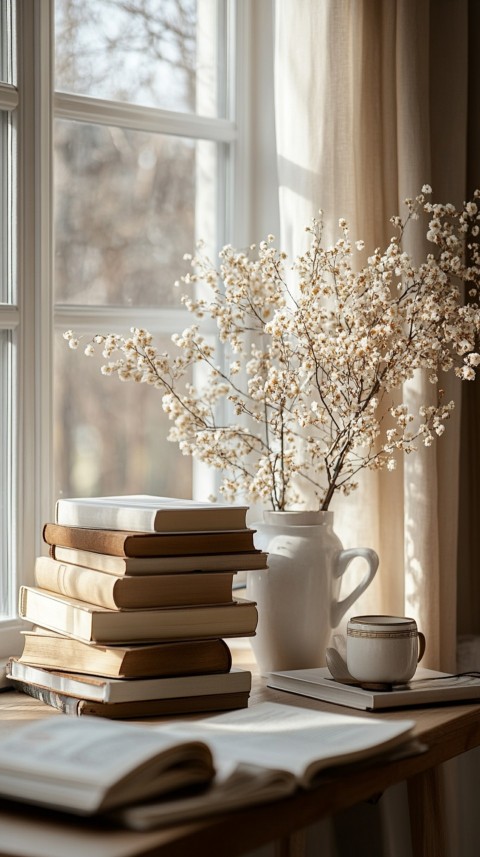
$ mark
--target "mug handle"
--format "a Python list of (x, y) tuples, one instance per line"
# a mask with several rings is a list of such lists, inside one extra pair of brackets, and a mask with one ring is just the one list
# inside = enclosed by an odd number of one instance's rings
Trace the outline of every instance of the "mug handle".
[(419, 631), (418, 634), (418, 646), (419, 650), (417, 663), (418, 662), (420, 662), (425, 652), (426, 645), (426, 641), (425, 637), (423, 633)]
[(331, 623), (331, 627), (334, 628), (338, 625), (345, 613), (366, 589), (372, 581), (376, 573), (379, 563), (379, 559), (377, 554), (373, 549), (367, 548), (353, 548), (340, 551), (336, 559), (333, 572), (335, 578), (339, 578), (343, 576), (352, 560), (357, 557), (363, 557), (367, 562), (368, 566), (367, 571), (364, 577), (350, 595), (340, 601), (332, 603), (330, 613)]

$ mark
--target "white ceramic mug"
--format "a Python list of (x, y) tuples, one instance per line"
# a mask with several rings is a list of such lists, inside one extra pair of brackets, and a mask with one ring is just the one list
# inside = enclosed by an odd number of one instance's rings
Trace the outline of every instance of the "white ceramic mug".
[(347, 622), (347, 664), (349, 673), (360, 683), (377, 684), (396, 684), (408, 682), (413, 676), (425, 650), (425, 637), (418, 629), (415, 620), (407, 617), (384, 615), (355, 616)]

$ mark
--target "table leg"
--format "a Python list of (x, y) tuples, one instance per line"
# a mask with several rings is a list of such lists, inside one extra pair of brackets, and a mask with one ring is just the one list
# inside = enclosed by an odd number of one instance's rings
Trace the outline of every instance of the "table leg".
[(274, 857), (305, 857), (306, 845), (306, 830), (299, 830), (280, 840), (275, 843)]
[(408, 779), (407, 784), (413, 857), (447, 857), (447, 834), (445, 822), (445, 814), (443, 774), (441, 767), (435, 767)]

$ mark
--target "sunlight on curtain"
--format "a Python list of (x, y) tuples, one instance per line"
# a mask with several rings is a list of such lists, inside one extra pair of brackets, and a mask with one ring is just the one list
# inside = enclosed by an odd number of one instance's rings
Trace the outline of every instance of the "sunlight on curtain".
[[(282, 0), (276, 3), (276, 118), (282, 246), (292, 258), (305, 248), (304, 226), (323, 208), (326, 223), (325, 240), (328, 245), (336, 239), (338, 219), (343, 216), (350, 222), (352, 239), (362, 238), (370, 252), (390, 240), (390, 217), (400, 212), (403, 199), (415, 196), (426, 182), (434, 188), (434, 198), (459, 204), (466, 196), (466, 177), (468, 0), (458, 2), (410, 0), (356, 2), (352, 0)], [(396, 471), (367, 473), (351, 497), (334, 502), (335, 528), (345, 546), (370, 545), (380, 553), (380, 569), (373, 584), (357, 603), (356, 610), (414, 615), (427, 638), (426, 666), (455, 670), (456, 630), (456, 559), (458, 506), (460, 387), (447, 376), (442, 382), (447, 398), (456, 400), (456, 412), (439, 444), (408, 458)], [(392, 836), (392, 818), (405, 827), (406, 818), (398, 816), (398, 800), (387, 790), (379, 818), (384, 843), (374, 852), (399, 857), (409, 852), (408, 844)], [(427, 401), (435, 390), (420, 373), (402, 391), (404, 402)], [(450, 852), (455, 854), (455, 824), (450, 817)], [(422, 246), (407, 246), (412, 254), (425, 252)]]
[[(435, 198), (460, 203), (465, 196), (466, 70), (467, 4), (405, 0), (401, 2), (301, 2), (282, 0), (276, 7), (276, 112), (282, 244), (291, 257), (303, 249), (304, 227), (320, 207), (325, 212), (327, 244), (336, 240), (338, 219), (343, 216), (350, 222), (352, 238), (363, 238), (369, 251), (388, 242), (391, 234), (390, 216), (400, 212), (403, 199), (418, 194), (425, 183), (433, 185)], [(423, 449), (406, 460), (394, 473), (365, 473), (355, 494), (334, 503), (335, 528), (346, 547), (364, 544), (374, 547), (380, 555), (380, 571), (372, 585), (356, 606), (356, 610), (414, 615), (427, 637), (426, 666), (454, 669), (456, 629), (455, 620), (455, 571), (460, 392), (454, 391), (458, 412), (437, 448)], [(412, 405), (417, 398), (427, 401), (436, 391), (420, 374), (403, 389), (403, 400)], [(448, 63), (447, 89), (445, 55), (455, 56), (455, 63)], [(406, 248), (413, 254), (424, 249), (413, 245)]]

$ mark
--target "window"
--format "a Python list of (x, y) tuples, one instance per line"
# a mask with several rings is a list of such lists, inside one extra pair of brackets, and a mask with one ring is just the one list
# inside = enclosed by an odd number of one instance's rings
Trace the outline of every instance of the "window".
[(186, 324), (174, 285), (184, 269), (183, 254), (193, 249), (196, 237), (206, 238), (214, 249), (224, 238), (223, 201), (227, 185), (227, 166), (235, 128), (225, 117), (229, 101), (226, 47), (229, 22), (227, 4), (213, 0), (169, 0), (160, 4), (147, 0), (125, 3), (118, 0), (55, 0), (55, 98), (53, 132), (54, 182), (54, 297), (56, 310), (54, 368), (54, 405), (55, 495), (69, 496), (143, 492), (192, 496), (192, 463), (167, 441), (168, 421), (161, 409), (161, 401), (147, 388), (135, 384), (106, 383), (99, 372), (99, 361), (82, 361), (78, 354), (68, 354), (61, 336), (65, 323), (91, 335), (146, 325), (168, 346), (169, 335)]
[(88, 337), (98, 332), (127, 332), (131, 326), (146, 326), (164, 342), (187, 322), (173, 285), (184, 270), (183, 256), (201, 236), (214, 251), (225, 241), (241, 242), (246, 183), (243, 103), (236, 67), (245, 68), (249, 4), (226, 0), (66, 0), (3, 0), (0, 9), (0, 272), (0, 390), (2, 402), (0, 438), (0, 656), (17, 651), (16, 591), (20, 582), (31, 582), (35, 556), (42, 551), (41, 530), (58, 496), (145, 491), (189, 496), (196, 489), (191, 461), (165, 440), (168, 427), (159, 398), (142, 386), (103, 379), (96, 361), (69, 350), (61, 334), (70, 327)]
[(16, 606), (16, 579), (12, 571), (17, 566), (16, 520), (14, 512), (17, 503), (16, 456), (16, 429), (18, 422), (19, 399), (15, 381), (18, 376), (17, 356), (19, 337), (18, 283), (15, 248), (16, 236), (17, 204), (16, 200), (17, 172), (16, 144), (17, 128), (16, 120), (18, 97), (16, 84), (15, 25), (15, 5), (8, 0), (0, 7), (0, 396), (2, 405), (0, 413), (0, 483), (2, 487), (0, 506), (0, 600), (0, 619), (4, 627), (5, 637), (12, 639)]

